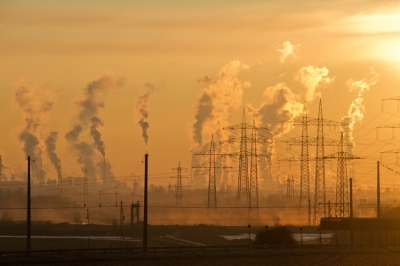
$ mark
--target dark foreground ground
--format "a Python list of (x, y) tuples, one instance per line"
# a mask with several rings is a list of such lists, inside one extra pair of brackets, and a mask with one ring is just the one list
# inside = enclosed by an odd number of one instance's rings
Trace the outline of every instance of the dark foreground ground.
[(55, 265), (70, 266), (74, 265), (87, 266), (100, 266), (105, 265), (126, 266), (139, 265), (148, 266), (163, 265), (172, 266), (189, 265), (198, 266), (196, 265), (221, 266), (226, 265), (233, 266), (238, 265), (242, 266), (263, 265), (299, 266), (312, 265), (368, 266), (385, 265), (400, 265), (400, 252), (394, 251), (365, 250), (363, 251), (308, 251), (304, 250), (300, 251), (293, 251), (277, 250), (275, 251), (240, 251), (218, 252), (193, 252), (171, 253), (156, 253), (128, 255), (93, 255), (89, 256), (43, 257), (45, 256), (26, 258), (0, 258), (0, 265)]

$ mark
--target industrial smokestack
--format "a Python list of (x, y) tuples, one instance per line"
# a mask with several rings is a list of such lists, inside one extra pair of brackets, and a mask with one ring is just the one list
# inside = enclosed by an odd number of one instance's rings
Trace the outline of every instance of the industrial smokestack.
[(50, 134), (45, 141), (47, 153), (50, 160), (53, 166), (57, 172), (59, 177), (60, 175), (61, 177), (61, 171), (60, 160), (55, 151), (56, 149), (56, 141), (58, 136), (57, 132), (50, 132)]
[(148, 132), (149, 124), (146, 120), (148, 117), (148, 102), (150, 95), (154, 92), (155, 88), (154, 85), (150, 84), (151, 83), (147, 83), (145, 84), (146, 92), (143, 94), (138, 96), (135, 106), (135, 109), (138, 114), (139, 118), (139, 119), (138, 123), (142, 131), (142, 136), (144, 140), (146, 146), (147, 146), (148, 140)]
[[(124, 80), (120, 78), (116, 78), (111, 75), (103, 75), (98, 79), (91, 82), (84, 88), (84, 97), (75, 103), (78, 109), (77, 119), (71, 130), (64, 136), (78, 156), (77, 161), (83, 171), (87, 170), (91, 179), (96, 179), (96, 169), (103, 169), (100, 173), (104, 171), (104, 164), (105, 152), (104, 143), (101, 138), (101, 134), (99, 130), (103, 123), (99, 115), (100, 110), (105, 108), (105, 104), (103, 100), (110, 89), (119, 88), (123, 86)], [(110, 179), (114, 177), (111, 171), (111, 165), (108, 161), (106, 164), (106, 172), (108, 170)], [(103, 160), (98, 161), (98, 152), (99, 152)], [(87, 139), (88, 135), (92, 138), (93, 142), (89, 142)], [(96, 168), (100, 162), (102, 167)]]
[(15, 101), (21, 112), (23, 119), (23, 127), (18, 136), (23, 145), (23, 151), (27, 157), (28, 155), (37, 162), (32, 165), (32, 169), (40, 183), (44, 182), (45, 171), (40, 174), (38, 167), (41, 163), (42, 159), (41, 155), (42, 153), (39, 143), (40, 143), (39, 138), (42, 128), (43, 122), (47, 119), (52, 107), (52, 103), (39, 94), (38, 89), (28, 85), (20, 85), (15, 91)]

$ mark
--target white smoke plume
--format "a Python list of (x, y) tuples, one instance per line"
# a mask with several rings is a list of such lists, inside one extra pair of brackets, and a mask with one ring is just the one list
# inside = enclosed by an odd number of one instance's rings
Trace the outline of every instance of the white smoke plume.
[(297, 58), (297, 54), (300, 46), (302, 45), (300, 44), (295, 45), (286, 40), (285, 42), (283, 42), (282, 46), (277, 49), (277, 53), (278, 51), (280, 54), (280, 62), (282, 63), (290, 56), (292, 56), (294, 59)]
[(50, 161), (54, 167), (60, 177), (61, 175), (61, 169), (60, 160), (56, 153), (56, 141), (58, 136), (57, 132), (50, 132), (50, 134), (46, 139), (45, 141), (47, 153), (50, 160)]
[(149, 124), (146, 120), (148, 117), (148, 102), (150, 95), (154, 92), (155, 88), (154, 85), (150, 84), (151, 83), (147, 83), (145, 84), (146, 92), (143, 94), (138, 96), (135, 106), (135, 109), (139, 116), (139, 120), (138, 123), (142, 131), (142, 136), (144, 140), (146, 146), (147, 146), (149, 135), (148, 137), (148, 132)]
[[(299, 102), (299, 97), (295, 94), (284, 83), (280, 83), (274, 86), (267, 87), (263, 95), (264, 101), (258, 109), (249, 104), (246, 106), (250, 113), (256, 120), (256, 124), (260, 125), (260, 127), (265, 127), (270, 130), (273, 139), (289, 132), (290, 128), (289, 123), (282, 122), (292, 120), (302, 114), (303, 104)], [(271, 177), (272, 158), (270, 157), (260, 161), (260, 168), (267, 170), (267, 177)], [(266, 144), (265, 147), (259, 147), (262, 149), (267, 151), (271, 157), (274, 153), (275, 147), (274, 143), (272, 144)]]
[(303, 84), (306, 89), (304, 96), (304, 101), (309, 102), (313, 101), (317, 97), (321, 97), (320, 92), (316, 92), (318, 88), (324, 88), (331, 84), (335, 79), (328, 77), (329, 71), (328, 69), (324, 67), (320, 68), (312, 66), (302, 67), (297, 73), (296, 76), (296, 80)]
[(251, 115), (252, 115), (257, 119), (257, 123), (263, 127), (267, 127), (273, 136), (279, 136), (288, 132), (290, 128), (287, 123), (283, 123), (281, 122), (291, 120), (302, 114), (303, 103), (299, 102), (299, 97), (295, 94), (283, 83), (278, 83), (280, 84), (266, 88), (263, 95), (264, 101), (258, 109), (249, 104), (246, 106)]
[[(104, 142), (102, 140), (100, 131), (97, 129), (104, 124), (103, 123), (99, 116), (100, 110), (105, 108), (104, 99), (107, 93), (112, 89), (116, 89), (122, 87), (125, 81), (121, 78), (116, 78), (113, 76), (108, 74), (100, 77), (100, 78), (89, 83), (84, 90), (84, 98), (75, 103), (78, 109), (77, 119), (70, 131), (66, 133), (65, 137), (71, 146), (72, 150), (78, 155), (77, 162), (81, 167), (82, 172), (88, 171), (87, 172), (89, 179), (96, 180), (96, 172), (103, 173), (103, 168), (96, 167), (97, 163), (94, 162), (97, 161), (103, 163), (105, 156)], [(110, 170), (110, 175), (106, 177), (114, 180), (114, 176), (111, 171), (111, 164), (106, 161), (106, 171)]]
[(32, 160), (35, 160), (35, 163), (31, 164), (31, 168), (34, 175), (39, 183), (44, 183), (46, 173), (39, 168), (42, 163), (42, 151), (40, 145), (40, 140), (39, 138), (44, 125), (52, 108), (52, 104), (50, 101), (46, 100), (44, 96), (40, 95), (38, 89), (28, 85), (20, 85), (15, 91), (15, 101), (20, 110), (24, 120), (22, 129), (18, 136), (23, 145), (23, 151), (26, 156), (30, 156)]
[[(222, 128), (227, 127), (233, 110), (237, 110), (241, 106), (243, 94), (243, 88), (251, 87), (249, 82), (243, 82), (238, 79), (238, 74), (243, 70), (249, 69), (248, 65), (238, 60), (233, 60), (222, 67), (213, 79), (208, 76), (198, 79), (198, 82), (206, 85), (201, 91), (197, 99), (195, 106), (195, 120), (191, 127), (191, 136), (193, 140), (192, 150), (192, 166), (197, 166), (207, 162), (206, 156), (196, 156), (195, 153), (205, 153), (209, 152), (211, 136), (213, 135), (215, 144), (219, 147), (218, 142), (227, 138), (226, 132)], [(204, 178), (209, 169), (195, 169), (193, 175), (195, 179)], [(227, 182), (228, 178), (227, 171), (223, 170), (223, 179), (217, 182)], [(216, 151), (225, 153), (229, 152), (229, 145), (223, 145), (222, 150)], [(199, 180), (197, 184), (206, 184), (206, 180)], [(226, 159), (220, 162), (226, 162)]]
[(363, 120), (365, 108), (363, 103), (364, 101), (363, 96), (365, 92), (369, 91), (371, 86), (375, 85), (379, 79), (379, 74), (371, 70), (369, 78), (356, 81), (349, 79), (346, 83), (347, 87), (350, 92), (357, 91), (358, 93), (356, 98), (351, 103), (348, 111), (346, 116), (342, 117), (341, 121), (344, 140), (347, 143), (351, 145), (347, 147), (347, 151), (352, 152), (355, 145), (353, 136), (354, 126), (356, 122), (360, 122)]
[(250, 83), (240, 81), (237, 76), (241, 71), (249, 68), (248, 65), (238, 60), (235, 60), (230, 62), (221, 68), (217, 76), (212, 81), (208, 81), (210, 84), (206, 87), (202, 89), (195, 105), (195, 122), (193, 123), (192, 136), (195, 150), (199, 148), (203, 145), (203, 139), (210, 140), (213, 133), (215, 137), (221, 134), (222, 128), (228, 126), (228, 120), (231, 115), (231, 111), (240, 107), (243, 95), (243, 88), (250, 87)]

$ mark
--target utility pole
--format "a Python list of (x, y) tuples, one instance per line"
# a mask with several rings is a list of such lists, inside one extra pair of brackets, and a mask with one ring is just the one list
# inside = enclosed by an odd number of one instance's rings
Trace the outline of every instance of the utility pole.
[(124, 222), (124, 217), (125, 219), (124, 214), (123, 201), (121, 201), (120, 204), (120, 221), (121, 235), (122, 237), (122, 233)]
[(377, 161), (377, 218), (380, 218), (380, 163), (381, 162)]
[(146, 152), (144, 163), (145, 163), (144, 168), (144, 203), (143, 222), (143, 251), (147, 251), (147, 233), (148, 217), (148, 156), (149, 156)]
[(354, 243), (354, 239), (353, 216), (353, 181), (352, 183), (353, 179), (351, 178), (349, 179), (350, 183), (350, 243), (352, 247)]
[(31, 170), (30, 164), (31, 160), (29, 155), (27, 158), (28, 162), (27, 185), (27, 248), (27, 254), (29, 257), (31, 250), (31, 187), (30, 181), (31, 177), (30, 176)]
[(2, 158), (0, 154), (0, 182), (2, 180), (3, 172), (2, 173), (3, 168), (2, 170), (3, 163), (2, 165)]

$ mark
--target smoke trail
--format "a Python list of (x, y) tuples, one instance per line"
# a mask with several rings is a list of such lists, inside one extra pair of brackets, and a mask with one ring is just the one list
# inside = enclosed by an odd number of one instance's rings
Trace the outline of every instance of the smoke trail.
[(334, 80), (334, 78), (329, 78), (328, 75), (329, 71), (326, 67), (319, 68), (312, 66), (302, 67), (297, 73), (296, 76), (296, 80), (303, 84), (306, 89), (304, 97), (304, 100), (309, 102), (314, 100), (317, 96), (319, 97), (321, 96), (320, 92), (316, 92), (317, 88), (323, 88), (331, 84)]
[(38, 182), (44, 182), (46, 173), (43, 170), (40, 175), (39, 167), (42, 163), (42, 152), (40, 146), (39, 136), (41, 132), (42, 127), (45, 122), (52, 107), (52, 103), (48, 101), (42, 96), (32, 87), (28, 85), (20, 85), (15, 91), (15, 100), (22, 114), (24, 121), (23, 130), (18, 134), (18, 139), (22, 142), (23, 146), (22, 149), (26, 156), (30, 156), (36, 163), (31, 165), (32, 171), (35, 175)]
[(301, 44), (294, 45), (289, 42), (290, 41), (286, 41), (282, 44), (282, 48), (278, 48), (277, 51), (278, 52), (280, 53), (280, 60), (282, 64), (289, 56), (291, 56), (294, 58), (297, 58), (297, 53), (299, 48)]
[(103, 126), (103, 124), (101, 120), (97, 117), (92, 117), (91, 120), (92, 125), (90, 127), (90, 134), (92, 137), (94, 141), (94, 144), (99, 152), (102, 154), (102, 155), (104, 159), (105, 155), (104, 143), (101, 139), (101, 134), (97, 129), (97, 128), (99, 125)]
[[(222, 67), (214, 78), (209, 78), (208, 76), (198, 79), (198, 83), (204, 83), (208, 85), (202, 89), (197, 99), (195, 106), (195, 120), (192, 125), (191, 136), (193, 140), (192, 150), (192, 166), (196, 166), (201, 165), (207, 161), (205, 156), (196, 156), (193, 154), (208, 152), (210, 143), (211, 135), (214, 134), (214, 141), (216, 144), (220, 140), (227, 138), (226, 133), (222, 128), (228, 126), (232, 110), (239, 108), (242, 102), (243, 92), (243, 88), (250, 87), (250, 82), (241, 82), (238, 78), (239, 73), (243, 70), (249, 69), (248, 65), (238, 60), (233, 60)], [(202, 188), (206, 182), (204, 178), (209, 171), (206, 169), (197, 169), (193, 172), (193, 176)], [(228, 171), (223, 170), (222, 180), (217, 180), (217, 182), (222, 181), (226, 183), (229, 178)], [(225, 144), (219, 152), (228, 153), (231, 147)], [(220, 162), (226, 163), (226, 159)]]
[(56, 170), (59, 176), (61, 176), (61, 171), (60, 160), (57, 155), (55, 151), (56, 149), (56, 141), (58, 136), (57, 132), (51, 132), (50, 134), (45, 141), (47, 153), (50, 160), (52, 164)]
[(274, 138), (278, 137), (288, 132), (290, 129), (289, 123), (285, 123), (281, 122), (291, 120), (302, 114), (303, 104), (298, 101), (299, 97), (292, 92), (284, 83), (280, 83), (274, 86), (267, 87), (263, 95), (264, 101), (259, 108), (255, 108), (249, 104), (246, 106), (250, 113), (261, 127), (267, 127), (272, 135), (272, 144), (266, 144), (260, 148), (267, 151), (270, 156), (264, 160), (260, 160), (260, 168), (266, 170), (266, 178), (271, 178), (272, 176), (271, 170), (272, 166), (272, 157), (276, 148), (274, 142)]
[[(241, 70), (249, 69), (249, 65), (237, 60), (235, 60), (230, 62), (221, 68), (217, 76), (212, 81), (210, 85), (201, 91), (195, 106), (195, 122), (193, 123), (192, 136), (195, 148), (201, 147), (203, 143), (204, 134), (207, 134), (206, 139), (210, 139), (213, 133), (221, 134), (222, 128), (228, 125), (228, 120), (231, 115), (232, 109), (237, 109), (241, 104), (244, 87), (250, 87), (250, 82), (241, 82), (237, 77)], [(208, 79), (206, 80), (209, 82), (212, 80)]]
[(302, 113), (303, 104), (299, 102), (298, 96), (293, 93), (284, 83), (280, 83), (274, 86), (267, 87), (263, 95), (264, 101), (259, 108), (255, 108), (249, 104), (246, 106), (249, 112), (257, 119), (259, 124), (263, 127), (267, 127), (274, 136), (279, 136), (288, 132), (290, 128), (289, 129), (288, 123), (282, 123), (282, 121), (286, 121), (291, 120), (298, 116)]
[(100, 131), (97, 129), (104, 124), (103, 123), (99, 116), (100, 110), (105, 108), (104, 99), (105, 95), (112, 89), (120, 88), (124, 85), (124, 80), (120, 78), (118, 79), (110, 75), (103, 75), (98, 79), (91, 82), (85, 87), (83, 99), (78, 101), (75, 103), (78, 109), (77, 119), (71, 130), (65, 134), (65, 138), (69, 143), (73, 151), (75, 151), (78, 157), (77, 162), (81, 167), (82, 172), (87, 170), (89, 179), (96, 180), (96, 172), (102, 173), (103, 171), (96, 168), (95, 160), (99, 160), (104, 161), (99, 158), (99, 153), (104, 159), (105, 155), (104, 143), (102, 140)]
[(364, 101), (363, 96), (364, 93), (370, 90), (370, 87), (374, 85), (378, 82), (379, 78), (379, 74), (373, 71), (369, 73), (371, 77), (368, 79), (364, 79), (357, 81), (352, 80), (354, 79), (350, 79), (346, 82), (349, 92), (358, 91), (357, 98), (352, 101), (349, 108), (348, 112), (346, 116), (342, 117), (341, 121), (344, 125), (342, 126), (342, 130), (344, 134), (344, 141), (352, 145), (347, 147), (347, 151), (352, 152), (355, 145), (354, 140), (353, 133), (355, 122), (359, 122), (363, 121), (365, 108), (363, 104)]
[(138, 123), (142, 130), (142, 136), (144, 139), (146, 146), (148, 142), (148, 134), (149, 122), (145, 121), (148, 117), (148, 102), (150, 94), (154, 92), (155, 86), (149, 83), (146, 83), (145, 86), (147, 90), (144, 94), (138, 96), (135, 107), (135, 109), (138, 113), (140, 118), (139, 119)]

